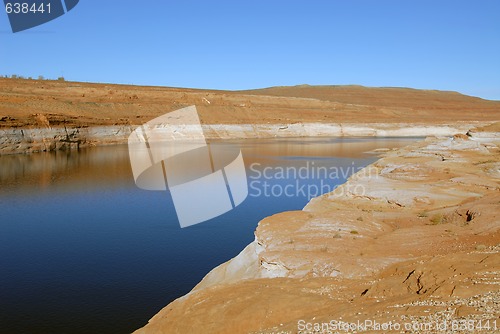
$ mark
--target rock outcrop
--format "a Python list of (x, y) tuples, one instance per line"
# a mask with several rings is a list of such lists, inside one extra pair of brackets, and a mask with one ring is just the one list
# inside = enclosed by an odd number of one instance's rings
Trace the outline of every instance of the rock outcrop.
[[(466, 133), (471, 125), (465, 123), (443, 124), (430, 124), (380, 123), (365, 124), (347, 123), (296, 123), (294, 124), (204, 124), (203, 129), (207, 139), (263, 138), (286, 137), (353, 137), (357, 136), (372, 137), (424, 137), (430, 135), (450, 136), (457, 133)], [(78, 149), (84, 147), (117, 144), (126, 144), (128, 137), (136, 126), (128, 125), (116, 125), (111, 126), (71, 127), (18, 128), (0, 129), (0, 154), (28, 153)], [(189, 138), (190, 133), (185, 131), (184, 135)], [(477, 122), (482, 125), (486, 123)]]
[(117, 144), (125, 144), (132, 130), (130, 126), (97, 126), (95, 127), (88, 127), (76, 128), (72, 127), (40, 128), (22, 128), (0, 129), (0, 155), (5, 154), (30, 153), (40, 152), (77, 150), (84, 147)]

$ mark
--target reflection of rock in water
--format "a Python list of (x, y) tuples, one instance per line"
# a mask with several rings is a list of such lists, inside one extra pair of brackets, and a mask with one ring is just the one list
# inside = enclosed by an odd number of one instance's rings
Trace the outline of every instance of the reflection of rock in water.
[[(133, 185), (128, 151), (126, 145), (110, 145), (80, 149), (76, 151), (59, 151), (31, 154), (0, 155), (0, 191), (19, 191), (24, 190), (35, 191), (33, 184), (34, 179), (41, 189), (51, 185), (70, 187), (71, 182), (80, 187), (101, 187), (125, 184)], [(276, 157), (289, 155), (323, 157), (333, 156), (338, 157), (346, 156), (351, 158), (362, 157), (362, 153), (380, 146), (399, 147), (406, 144), (410, 139), (405, 140), (397, 139), (359, 140), (353, 143), (346, 143), (340, 139), (294, 139), (233, 140), (229, 141), (219, 140), (212, 141), (211, 145), (232, 151), (241, 148), (247, 166), (257, 160), (268, 165), (282, 164)]]
[(0, 156), (0, 174), (1, 192), (10, 192), (35, 191), (52, 186), (74, 188), (112, 187), (125, 184), (134, 184), (128, 180), (131, 174), (126, 145), (81, 149), (77, 151), (60, 151), (21, 155), (20, 154)]

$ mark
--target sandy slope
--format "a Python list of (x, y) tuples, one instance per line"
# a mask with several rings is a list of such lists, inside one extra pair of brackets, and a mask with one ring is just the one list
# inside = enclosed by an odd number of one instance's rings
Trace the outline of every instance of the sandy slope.
[(348, 122), (363, 123), (389, 122), (426, 123), (451, 123), (459, 121), (500, 121), (500, 102), (484, 100), (451, 92), (387, 88), (369, 88), (357, 86), (309, 86), (281, 87), (252, 91), (221, 91), (86, 83), (11, 79), (0, 78), (0, 128), (17, 127), (38, 127), (116, 125), (139, 124), (170, 111), (196, 104), (203, 124), (239, 124), (317, 122), (328, 123)]

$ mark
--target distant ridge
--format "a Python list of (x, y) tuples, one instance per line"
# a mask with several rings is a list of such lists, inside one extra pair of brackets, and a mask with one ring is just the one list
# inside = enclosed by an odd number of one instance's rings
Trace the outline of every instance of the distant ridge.
[(282, 124), (309, 123), (392, 123), (435, 124), (450, 124), (458, 122), (492, 122), (500, 120), (500, 101), (490, 101), (453, 92), (404, 88), (376, 88), (353, 85), (343, 86), (317, 86), (305, 85), (277, 87), (240, 91), (230, 91), (150, 86), (141, 86), (45, 80), (33, 80), (0, 78), (0, 128), (79, 127), (110, 125), (139, 125), (165, 113), (192, 105), (196, 105), (202, 122), (208, 124)]
[(428, 90), (398, 87), (367, 87), (359, 85), (314, 85), (302, 84), (294, 86), (279, 86), (260, 89), (248, 90), (239, 91), (243, 93), (259, 95), (312, 98), (327, 101), (354, 104), (383, 106), (390, 107), (441, 107), (448, 105), (451, 109), (455, 106), (460, 108), (467, 107), (476, 109), (478, 104), (496, 106), (500, 105), (500, 101), (494, 101), (466, 95), (453, 91)]

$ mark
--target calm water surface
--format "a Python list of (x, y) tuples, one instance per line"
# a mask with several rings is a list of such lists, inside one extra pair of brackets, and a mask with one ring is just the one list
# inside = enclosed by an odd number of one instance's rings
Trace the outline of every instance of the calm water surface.
[[(165, 305), (188, 292), (213, 268), (238, 254), (254, 237), (253, 232), (259, 220), (276, 212), (301, 209), (316, 189), (331, 189), (345, 181), (344, 174), (335, 179), (309, 175), (306, 181), (291, 173), (279, 174), (281, 170), (322, 170), (351, 172), (376, 160), (378, 156), (366, 152), (376, 149), (404, 146), (417, 139), (287, 139), (224, 141), (211, 144), (241, 147), (251, 187), (247, 199), (234, 210), (204, 223), (180, 229), (169, 192), (145, 191), (137, 188), (133, 180), (126, 146), (99, 147), (75, 152), (0, 156), (0, 332), (8, 333), (128, 333), (142, 326)], [(289, 184), (287, 195), (283, 192)]]

